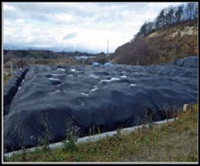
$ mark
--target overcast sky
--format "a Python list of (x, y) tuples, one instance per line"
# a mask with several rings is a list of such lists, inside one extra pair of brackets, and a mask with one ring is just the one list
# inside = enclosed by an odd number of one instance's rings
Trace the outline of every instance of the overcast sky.
[(153, 21), (162, 9), (167, 7), (180, 5), (182, 3), (168, 2), (151, 3), (147, 2), (115, 2), (109, 3), (103, 2), (99, 3), (95, 2), (90, 3), (88, 2), (81, 3), (76, 2), (60, 3), (32, 3), (28, 2), (18, 3), (3, 2), (3, 43), (16, 44), (45, 47), (68, 47), (74, 48), (80, 51), (84, 49), (94, 52), (107, 52), (107, 42), (109, 39), (109, 52), (114, 52), (117, 47), (125, 43), (130, 41), (139, 30), (142, 24), (146, 21)]

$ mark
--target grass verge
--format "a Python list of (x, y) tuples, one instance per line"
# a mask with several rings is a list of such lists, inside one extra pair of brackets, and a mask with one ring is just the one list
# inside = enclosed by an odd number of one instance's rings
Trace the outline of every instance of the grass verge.
[(11, 78), (12, 77), (15, 75), (11, 74), (5, 75), (4, 73), (4, 79), (3, 77), (4, 81), (4, 85), (6, 85), (6, 84)]

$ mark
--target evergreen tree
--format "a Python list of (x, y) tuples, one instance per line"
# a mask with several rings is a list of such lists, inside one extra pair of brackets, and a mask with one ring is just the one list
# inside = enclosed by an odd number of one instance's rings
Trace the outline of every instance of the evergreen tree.
[(143, 37), (147, 36), (153, 29), (154, 27), (154, 23), (152, 22), (145, 22), (141, 27), (139, 32), (138, 35), (138, 36)]
[(148, 35), (153, 30), (161, 28), (166, 25), (171, 25), (175, 23), (181, 22), (187, 20), (193, 20), (198, 18), (198, 3), (196, 2), (188, 2), (190, 3), (183, 4), (177, 7), (172, 7), (172, 6), (165, 9), (162, 9), (158, 16), (156, 18), (154, 22), (146, 22), (141, 26), (140, 30), (136, 36), (137, 37), (144, 37)]
[(164, 26), (165, 24), (165, 15), (164, 10), (161, 10), (161, 11), (157, 18), (156, 19), (155, 26), (156, 28), (160, 28)]
[(198, 15), (196, 14), (198, 9), (197, 10), (198, 6), (197, 8), (197, 3), (193, 2), (189, 2), (188, 4), (187, 2), (186, 8), (187, 20), (192, 20)]
[(147, 26), (146, 21), (141, 27), (138, 35), (141, 37), (143, 37), (147, 34), (146, 29), (146, 24)]
[(183, 6), (181, 4), (178, 8), (178, 9), (175, 14), (175, 19), (176, 21), (174, 22), (178, 22), (177, 23), (181, 21), (181, 19), (183, 12)]
[(174, 23), (174, 11), (172, 7), (170, 7), (168, 13), (166, 15), (166, 22), (167, 20), (166, 24), (169, 24), (167, 25), (172, 24)]
[(194, 5), (193, 10), (194, 10), (193, 13), (193, 19), (197, 19), (198, 17), (198, 4), (196, 3), (192, 4)]

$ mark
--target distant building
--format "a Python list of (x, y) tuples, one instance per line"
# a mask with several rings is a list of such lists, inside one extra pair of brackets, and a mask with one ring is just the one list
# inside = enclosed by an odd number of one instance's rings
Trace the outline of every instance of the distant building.
[(13, 75), (17, 74), (17, 71), (12, 71), (11, 74), (15, 74)]

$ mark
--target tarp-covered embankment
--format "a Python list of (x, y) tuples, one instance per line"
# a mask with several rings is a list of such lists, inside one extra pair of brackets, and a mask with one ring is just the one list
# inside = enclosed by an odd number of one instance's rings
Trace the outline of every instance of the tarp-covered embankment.
[(12, 100), (17, 92), (20, 86), (23, 82), (23, 80), (29, 68), (30, 67), (27, 67), (22, 70), (19, 70), (15, 75), (15, 76), (10, 79), (8, 83), (4, 86), (4, 109), (3, 113), (4, 115), (8, 114), (10, 103), (11, 105)]
[(69, 118), (73, 120), (73, 125), (79, 128), (78, 136), (84, 136), (89, 134), (92, 128), (98, 129), (102, 132), (114, 130), (120, 127), (128, 127), (138, 125), (144, 123), (148, 118), (154, 121), (163, 120), (168, 116), (167, 111), (182, 108), (185, 103), (192, 103), (197, 101), (197, 57), (188, 57), (180, 60), (181, 64), (178, 61), (163, 65), (137, 66), (122, 65), (102, 66), (60, 66), (54, 67), (42, 65), (32, 66), (26, 74), (23, 84), (16, 94), (10, 105), (8, 114), (4, 118), (4, 145), (7, 150), (14, 148), (20, 148), (21, 146), (30, 147), (38, 145), (41, 140), (48, 134), (49, 142), (55, 142), (63, 140), (66, 136), (66, 128)]

